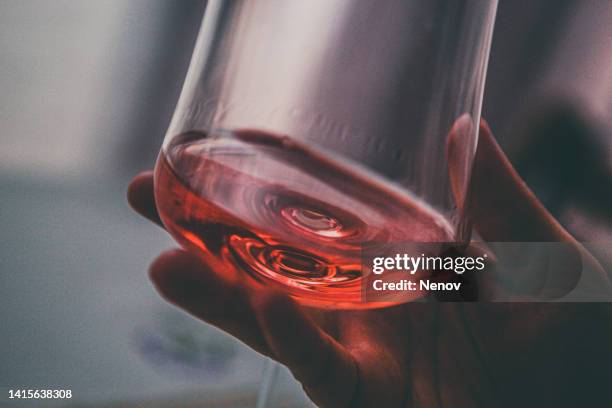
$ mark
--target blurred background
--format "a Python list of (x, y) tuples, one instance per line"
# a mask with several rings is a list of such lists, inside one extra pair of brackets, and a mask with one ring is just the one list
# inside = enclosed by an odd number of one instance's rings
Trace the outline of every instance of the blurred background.
[[(252, 406), (261, 376), (263, 358), (226, 335), (179, 312), (159, 298), (146, 277), (147, 265), (160, 251), (174, 244), (164, 232), (130, 212), (125, 200), (125, 187), (135, 172), (152, 167), (179, 94), (206, 2), (202, 0), (0, 0), (0, 379), (1, 405), (10, 388), (61, 388), (74, 390), (69, 406), (228, 407)], [(583, 241), (612, 242), (612, 2), (608, 0), (501, 0), (495, 30), (483, 114), (527, 183), (568, 229)], [(277, 406), (308, 407), (308, 402), (285, 372), (273, 400)], [(597, 255), (608, 265), (611, 257), (603, 249)], [(66, 402), (45, 402), (45, 406), (64, 406)]]

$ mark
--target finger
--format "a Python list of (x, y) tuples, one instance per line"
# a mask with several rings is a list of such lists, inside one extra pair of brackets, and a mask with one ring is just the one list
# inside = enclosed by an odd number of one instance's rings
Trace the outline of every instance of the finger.
[(128, 202), (133, 209), (141, 215), (153, 222), (163, 227), (163, 225), (155, 205), (154, 193), (153, 172), (149, 170), (139, 174), (129, 183), (127, 194)]
[[(553, 250), (539, 251), (540, 259), (545, 264), (535, 267), (533, 261), (529, 263), (532, 267), (525, 270), (522, 275), (517, 267), (510, 268), (518, 281), (514, 283), (523, 289), (531, 286), (536, 287), (540, 295), (549, 298), (562, 296), (575, 289), (585, 271), (589, 272), (589, 279), (604, 285), (609, 285), (600, 265), (552, 216), (529, 189), (513, 167), (495, 140), (487, 123), (481, 120), (478, 144), (473, 165), (467, 195), (461, 177), (463, 164), (460, 159), (463, 146), (469, 143), (471, 135), (471, 121), (467, 122), (459, 119), (451, 131), (448, 140), (447, 151), (452, 189), (458, 206), (464, 211), (484, 240), (491, 243), (498, 242), (511, 242), (520, 243), (535, 242), (560, 242), (565, 244), (549, 247)], [(517, 263), (513, 255), (508, 256), (498, 253), (499, 257)], [(526, 247), (525, 252), (529, 249), (537, 251), (540, 247), (531, 245)], [(504, 246), (503, 251), (512, 253), (514, 247)], [(521, 276), (526, 277), (527, 281), (520, 281)]]
[(194, 255), (182, 250), (176, 249), (164, 253), (157, 258), (150, 267), (150, 277), (159, 293), (168, 301), (198, 318), (215, 326), (238, 338), (249, 346), (262, 353), (270, 354), (249, 302), (248, 289), (239, 282), (226, 279), (219, 273), (213, 272)]
[(459, 123), (453, 127), (448, 140), (448, 153), (451, 182), (457, 203), (474, 223), (477, 230), (486, 241), (493, 242), (574, 242), (573, 238), (565, 231), (539, 201), (522, 180), (496, 142), (488, 125), (483, 120), (480, 125), (478, 144), (466, 197), (461, 177), (464, 164), (459, 158), (464, 150), (463, 146), (469, 142), (471, 131), (465, 129), (468, 124)]
[(287, 366), (301, 383), (311, 399), (320, 407), (344, 407), (349, 406), (357, 390), (358, 376), (356, 362), (347, 350), (319, 328), (294, 301), (286, 296), (272, 292), (259, 292), (252, 297), (252, 303), (263, 332), (274, 358)]

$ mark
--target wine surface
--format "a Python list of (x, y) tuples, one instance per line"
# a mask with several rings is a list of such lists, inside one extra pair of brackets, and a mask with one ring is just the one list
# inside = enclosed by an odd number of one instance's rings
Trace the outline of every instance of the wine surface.
[(261, 284), (280, 288), (302, 303), (313, 306), (335, 308), (357, 308), (380, 307), (362, 302), (361, 282), (362, 278), (361, 247), (370, 243), (432, 242), (452, 242), (451, 227), (442, 216), (406, 193), (399, 192), (359, 171), (329, 158), (288, 137), (250, 130), (223, 131), (207, 134), (196, 130), (176, 136), (161, 152), (155, 171), (155, 194), (157, 207), (166, 228), (181, 245), (197, 253), (218, 273), (224, 274), (230, 279), (243, 279), (254, 285)]

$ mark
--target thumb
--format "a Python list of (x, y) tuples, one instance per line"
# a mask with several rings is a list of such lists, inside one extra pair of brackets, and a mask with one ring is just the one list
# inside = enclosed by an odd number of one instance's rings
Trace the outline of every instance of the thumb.
[[(501, 263), (505, 264), (504, 278), (512, 281), (510, 285), (532, 295), (556, 298), (567, 294), (576, 288), (582, 278), (584, 284), (583, 272), (588, 272), (588, 282), (608, 283), (603, 270), (596, 260), (565, 230), (545, 208), (520, 177), (495, 140), (489, 127), (483, 120), (480, 124), (478, 143), (468, 184), (462, 172), (465, 167), (465, 146), (471, 136), (471, 121), (462, 117), (455, 123), (448, 137), (447, 148), (449, 175), (456, 203), (465, 216), (472, 221), (476, 229), (485, 241), (491, 244), (508, 242), (513, 244), (495, 245), (495, 252)], [(535, 251), (537, 259), (528, 256)], [(522, 266), (518, 257), (525, 258)], [(549, 245), (545, 243), (562, 243)]]
[(477, 148), (468, 187), (463, 174), (465, 150), (463, 146), (467, 144), (470, 137), (472, 122), (461, 117), (456, 123), (449, 133), (447, 151), (451, 184), (456, 201), (461, 210), (473, 221), (476, 228), (484, 240), (491, 242), (575, 242), (572, 236), (560, 225), (535, 196), (520, 177), (495, 140), (489, 127), (484, 120), (480, 123)]

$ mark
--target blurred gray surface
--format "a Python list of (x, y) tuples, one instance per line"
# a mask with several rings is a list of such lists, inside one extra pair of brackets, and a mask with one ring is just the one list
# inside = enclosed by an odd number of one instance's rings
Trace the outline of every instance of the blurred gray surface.
[[(93, 402), (148, 400), (184, 393), (231, 390), (255, 392), (262, 367), (261, 357), (230, 337), (192, 319), (165, 303), (152, 288), (146, 273), (147, 265), (159, 251), (172, 245), (170, 238), (160, 229), (137, 217), (128, 209), (120, 189), (93, 182), (85, 185), (63, 187), (44, 185), (31, 185), (3, 180), (0, 189), (0, 222), (2, 226), (0, 292), (1, 351), (0, 388), (68, 388), (74, 390), (74, 401)], [(186, 341), (192, 341), (187, 354), (175, 351)], [(161, 337), (166, 337), (154, 347), (149, 346)], [(167, 339), (175, 335), (178, 345)]]

